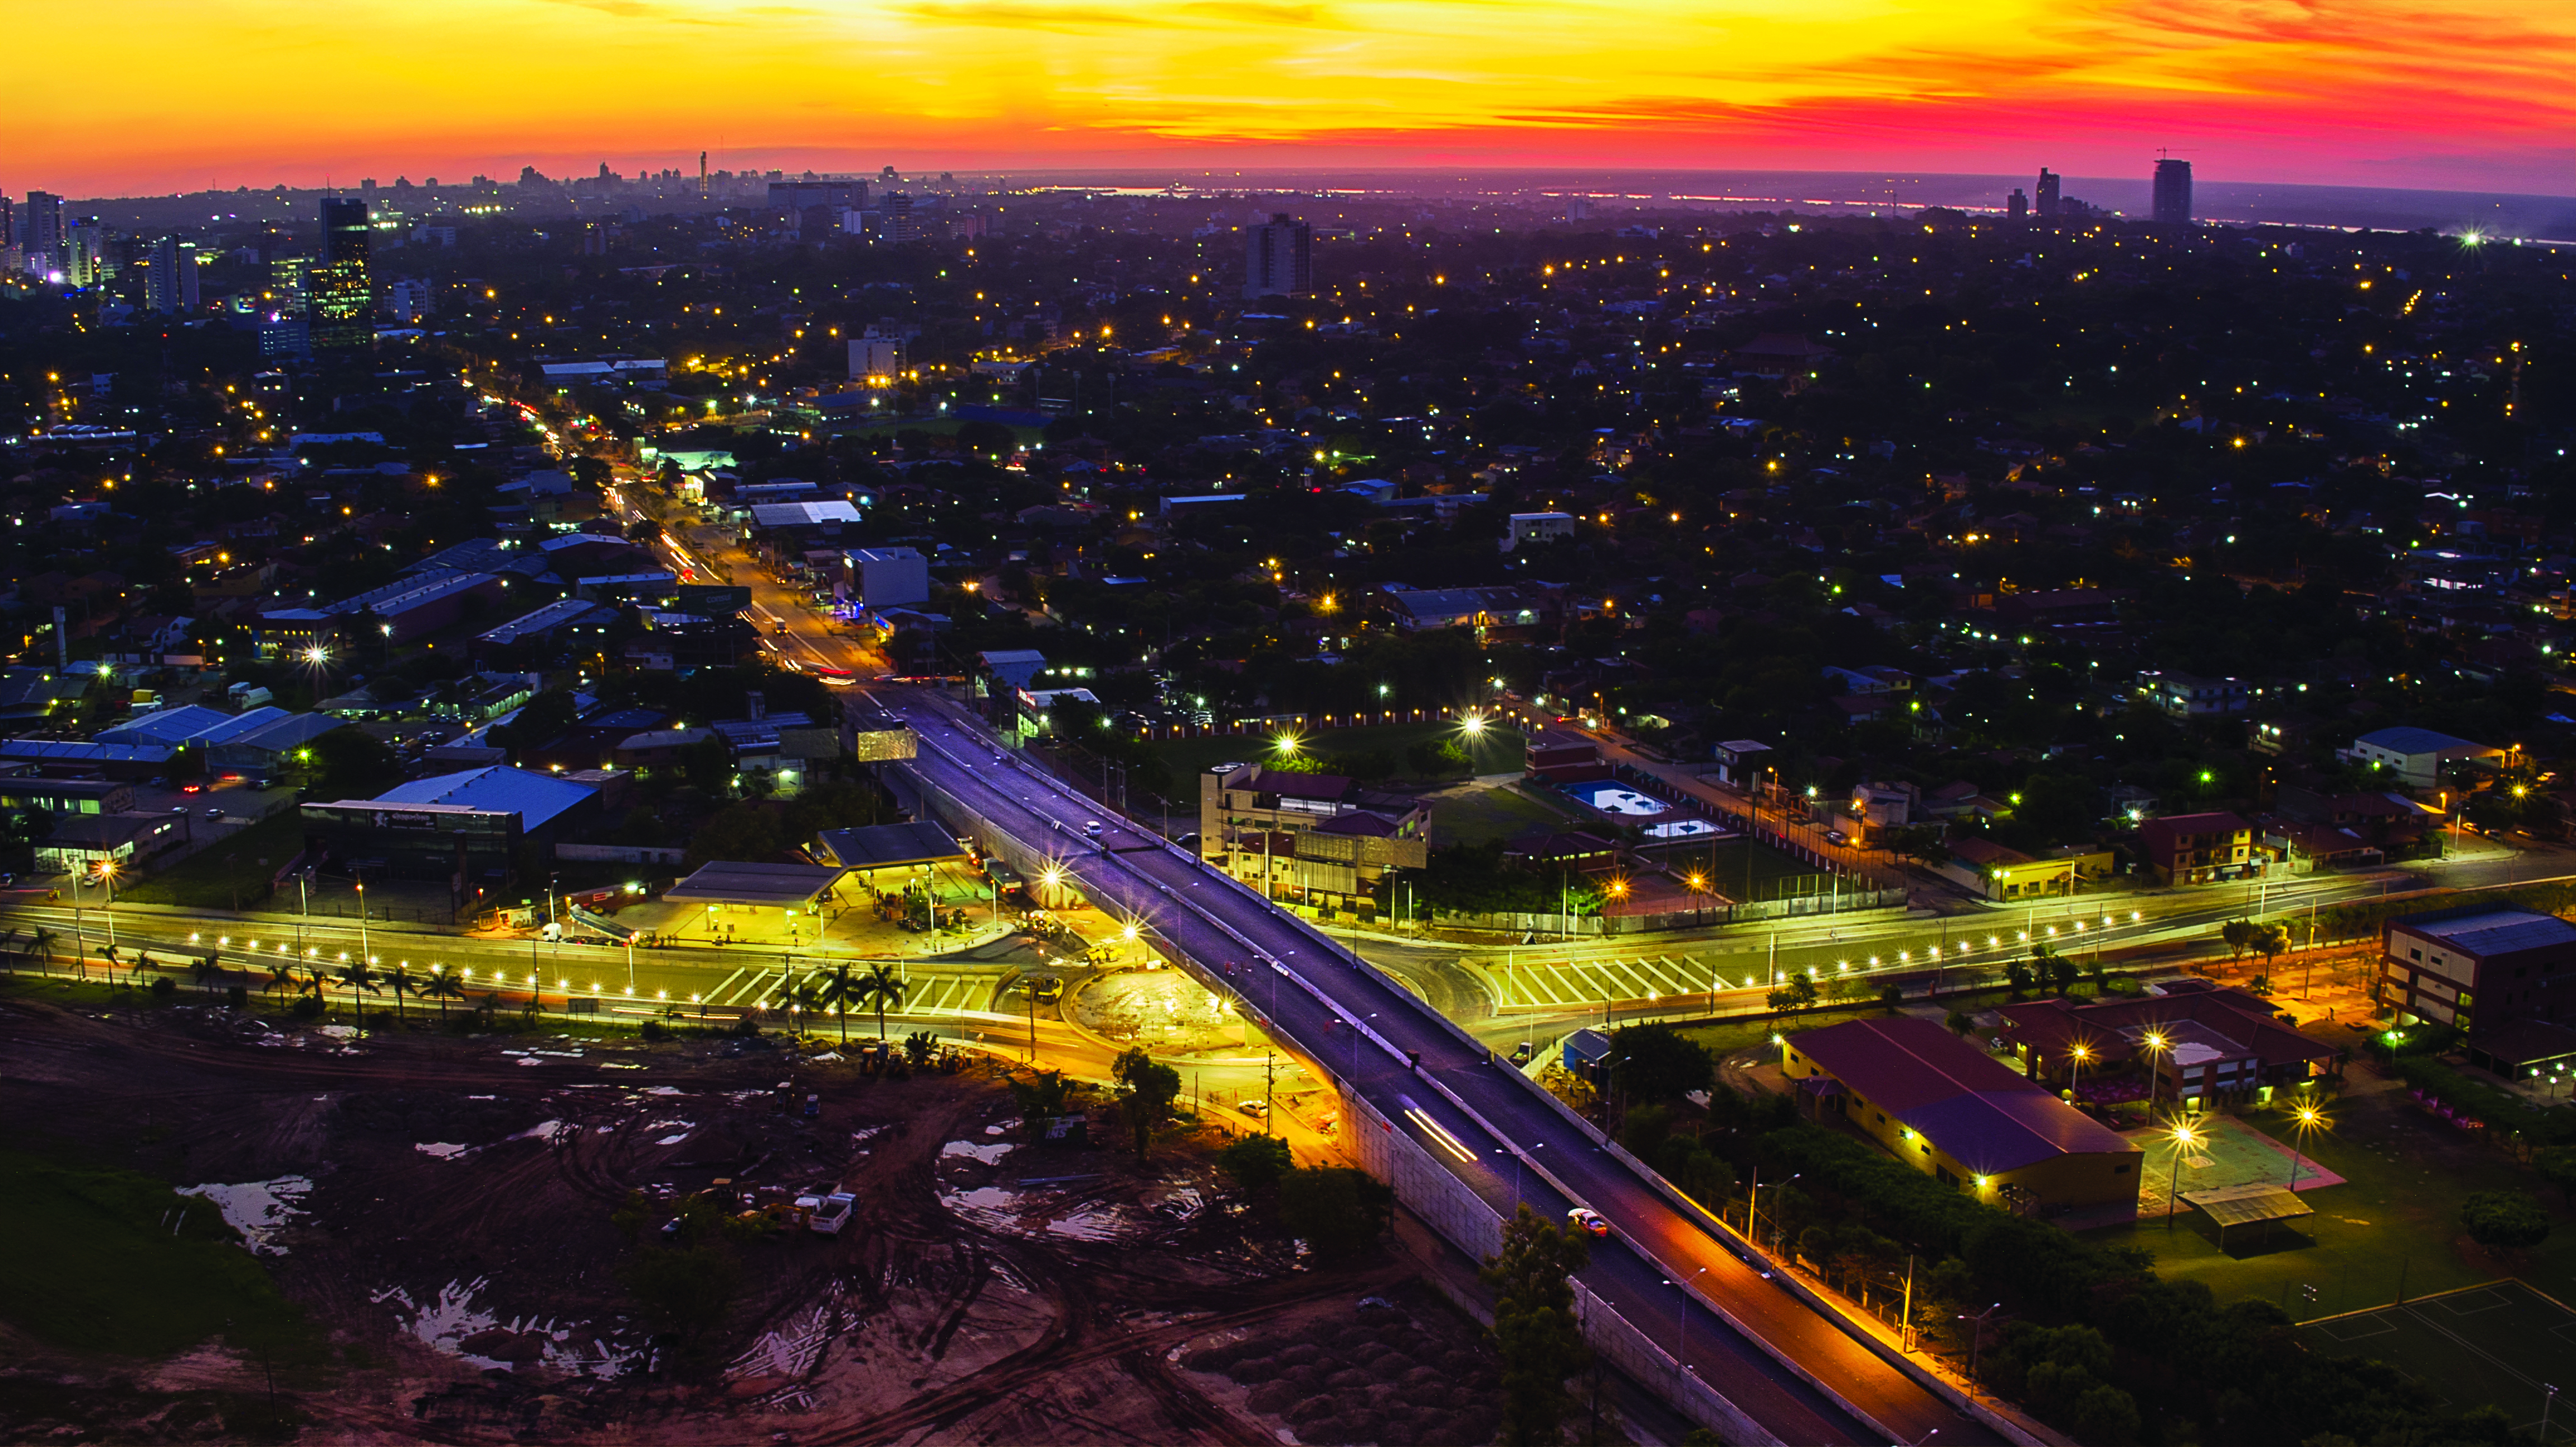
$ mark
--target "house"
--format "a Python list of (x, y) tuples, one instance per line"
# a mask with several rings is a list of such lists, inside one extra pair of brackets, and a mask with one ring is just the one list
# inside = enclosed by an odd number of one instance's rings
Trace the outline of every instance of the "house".
[(2215, 678), (2176, 672), (2151, 672), (2139, 674), (2136, 692), (2141, 699), (2160, 712), (2179, 719), (2203, 718), (2245, 711), (2250, 693), (2246, 685), (2235, 678)]
[(2253, 826), (2233, 813), (2221, 812), (2151, 818), (2139, 826), (2140, 847), (2146, 866), (2159, 883), (2169, 885), (2194, 884), (2244, 877), (2260, 872), (2262, 863), (2253, 856)]
[(2135, 1205), (2140, 1183), (2141, 1148), (2071, 1107), (2043, 1087), (1931, 1020), (1904, 1016), (1854, 1021), (1792, 1036), (1783, 1047), (1782, 1073), (1793, 1083), (1802, 1112), (1819, 1119), (1840, 1119), (1910, 1166), (1981, 1200), (2030, 1213), (2085, 1207)]
[(1575, 520), (1571, 514), (1559, 511), (1512, 513), (1508, 519), (1508, 530), (1499, 541), (1500, 551), (1511, 552), (1524, 542), (1547, 542), (1571, 539), (1574, 535)]
[(1399, 630), (1410, 631), (1465, 626), (1477, 628), (1531, 626), (1539, 622), (1539, 612), (1518, 587), (1498, 586), (1445, 589), (1389, 589), (1381, 596)]
[(1748, 790), (1754, 786), (1759, 774), (1770, 766), (1764, 761), (1772, 751), (1771, 746), (1759, 741), (1742, 739), (1719, 742), (1713, 746), (1713, 753), (1719, 765), (1717, 772), (1721, 782), (1740, 790)]
[(2079, 864), (2074, 857), (2039, 859), (1986, 839), (1966, 837), (1946, 842), (1951, 859), (1933, 871), (1997, 900), (2015, 900), (2075, 892)]
[(2400, 1026), (2425, 1019), (2456, 1026), (2474, 1038), (2523, 1019), (2576, 1024), (2576, 925), (2554, 915), (2516, 908), (2466, 906), (2394, 918), (2383, 926), (2383, 960), (2372, 998), (2396, 1012)]
[(2153, 1076), (2152, 1098), (2190, 1110), (2271, 1103), (2275, 1093), (2339, 1071), (2342, 1053), (2282, 1022), (2270, 1000), (2200, 980), (2169, 982), (2147, 997), (2017, 1002), (1997, 1007), (2005, 1022), (2003, 1038), (2031, 1078), (2073, 1088), (2133, 1066)]
[(1610, 778), (1612, 772), (1595, 741), (1579, 733), (1561, 729), (1542, 729), (1531, 732), (1525, 747), (1525, 770), (1528, 777), (1549, 783), (1578, 782)]
[(2407, 785), (2418, 788), (2437, 788), (2446, 769), (2463, 761), (2503, 758), (2505, 751), (2420, 727), (2391, 727), (2360, 736), (2343, 756), (2349, 760), (2392, 772)]

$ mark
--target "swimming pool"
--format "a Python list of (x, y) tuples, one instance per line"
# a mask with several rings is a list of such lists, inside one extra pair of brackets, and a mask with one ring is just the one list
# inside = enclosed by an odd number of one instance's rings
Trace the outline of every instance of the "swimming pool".
[(1634, 817), (1648, 817), (1671, 812), (1672, 806), (1663, 801), (1614, 783), (1582, 783), (1567, 786), (1567, 792), (1605, 814)]

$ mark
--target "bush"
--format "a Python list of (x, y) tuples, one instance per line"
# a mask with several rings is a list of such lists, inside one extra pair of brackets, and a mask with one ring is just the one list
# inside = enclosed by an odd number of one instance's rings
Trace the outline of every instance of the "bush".
[(289, 1013), (295, 1018), (301, 1020), (311, 1020), (319, 1017), (323, 1012), (325, 1007), (323, 1002), (318, 996), (304, 995), (297, 998), (290, 1007)]
[(1260, 1190), (1276, 1185), (1292, 1166), (1291, 1152), (1285, 1141), (1270, 1135), (1251, 1135), (1232, 1143), (1217, 1153), (1216, 1162), (1219, 1168), (1247, 1190)]
[(2492, 1249), (2526, 1249), (2538, 1246), (2550, 1234), (2553, 1222), (2534, 1196), (2521, 1191), (2489, 1191), (2474, 1193), (2465, 1200), (2461, 1212), (2462, 1225), (2473, 1240)]
[(2441, 1061), (2427, 1056), (2401, 1056), (2396, 1063), (2398, 1072), (2408, 1085), (2480, 1120), (2492, 1130), (2521, 1133), (2535, 1146), (2576, 1143), (2576, 1107), (2536, 1107), (2510, 1092), (2465, 1075)]
[(1280, 1214), (1283, 1222), (1322, 1262), (1337, 1262), (1357, 1255), (1374, 1245), (1391, 1220), (1395, 1192), (1358, 1169), (1339, 1167), (1291, 1169), (1280, 1181)]
[(165, 1002), (174, 997), (178, 990), (177, 982), (168, 975), (159, 975), (152, 980), (148, 988), (156, 1002)]
[(235, 984), (228, 988), (226, 996), (226, 1004), (235, 1009), (248, 1008), (248, 992), (246, 986)]
[(647, 1020), (642, 1025), (639, 1032), (642, 1039), (648, 1042), (660, 1042), (670, 1037), (670, 1032), (659, 1021)]

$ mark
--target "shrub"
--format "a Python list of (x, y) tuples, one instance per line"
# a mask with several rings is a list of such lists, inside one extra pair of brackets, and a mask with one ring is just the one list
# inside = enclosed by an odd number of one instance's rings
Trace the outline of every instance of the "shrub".
[(178, 989), (177, 982), (168, 975), (160, 975), (153, 979), (148, 988), (156, 1002), (165, 1002), (175, 996)]
[(248, 1007), (248, 992), (246, 987), (236, 983), (228, 988), (226, 996), (226, 1005), (237, 1009)]
[(659, 1042), (669, 1038), (670, 1033), (659, 1021), (647, 1020), (642, 1025), (639, 1032), (642, 1039), (649, 1042)]
[(290, 1014), (295, 1018), (301, 1020), (311, 1020), (319, 1017), (325, 1008), (322, 1000), (316, 996), (306, 995), (297, 998), (290, 1007)]
[(2474, 1193), (2465, 1200), (2461, 1212), (2462, 1225), (2473, 1240), (2488, 1248), (2525, 1249), (2538, 1246), (2552, 1231), (2552, 1220), (2534, 1197), (2521, 1191), (2489, 1191)]

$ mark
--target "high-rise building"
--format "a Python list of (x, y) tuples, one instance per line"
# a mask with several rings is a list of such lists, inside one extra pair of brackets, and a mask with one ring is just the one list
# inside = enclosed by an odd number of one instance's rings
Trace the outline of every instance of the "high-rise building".
[(2155, 223), (2168, 225), (2187, 225), (2192, 219), (2192, 179), (2191, 162), (2167, 158), (2158, 160), (2154, 171), (2152, 213)]
[(2016, 226), (2027, 224), (2029, 205), (2025, 192), (2019, 188), (2015, 188), (2010, 195), (2008, 203), (2008, 214), (2010, 222)]
[(310, 343), (317, 351), (352, 351), (371, 347), (374, 332), (369, 271), (370, 214), (366, 204), (359, 200), (324, 198), (320, 203), (322, 234), (319, 260), (307, 269), (305, 281)]
[(1254, 301), (1269, 296), (1299, 296), (1311, 293), (1311, 227), (1286, 213), (1274, 213), (1269, 223), (1247, 228), (1247, 256), (1244, 298)]
[(2036, 211), (2038, 218), (2044, 222), (2057, 220), (2060, 209), (2060, 177), (2044, 167), (2040, 170), (2036, 186)]
[(169, 313), (193, 312), (199, 304), (198, 250), (195, 242), (165, 236), (154, 243), (144, 257), (146, 308), (154, 312)]
[(60, 273), (65, 265), (63, 250), (66, 239), (63, 198), (55, 194), (31, 190), (26, 196), (16, 233), (29, 269), (43, 274)]
[(71, 225), (62, 248), (62, 273), (67, 284), (83, 288), (99, 286), (114, 280), (118, 272), (114, 230), (95, 217), (83, 219)]

